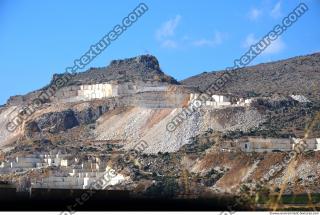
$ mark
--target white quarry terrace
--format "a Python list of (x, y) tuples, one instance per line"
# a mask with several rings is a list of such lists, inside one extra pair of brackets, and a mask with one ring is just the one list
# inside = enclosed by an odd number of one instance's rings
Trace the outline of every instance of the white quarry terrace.
[[(144, 83), (140, 83), (128, 82), (119, 84), (113, 83), (109, 83), (104, 83), (88, 85), (71, 86), (60, 89), (56, 94), (54, 100), (56, 102), (69, 102), (88, 101), (96, 99), (101, 99), (121, 96), (126, 95), (135, 94), (145, 92), (169, 92), (173, 89), (178, 87), (176, 86), (165, 83), (151, 82)], [(234, 97), (230, 95), (223, 95), (217, 94), (211, 96), (211, 99), (207, 100), (205, 103), (206, 106), (219, 107), (235, 105), (241, 106), (250, 105), (253, 99), (249, 98), (246, 99), (242, 98), (238, 98), (236, 104), (233, 104), (231, 101)], [(194, 100), (199, 98), (200, 93), (189, 93), (189, 103)], [(188, 94), (187, 92), (184, 93)]]
[(101, 180), (101, 189), (111, 185), (115, 185), (129, 179), (121, 174), (118, 174), (117, 171), (108, 166), (106, 161), (102, 161), (99, 157), (94, 157), (89, 160), (81, 163), (78, 158), (75, 158), (68, 154), (56, 153), (58, 154), (46, 154), (23, 156), (19, 156), (12, 160), (8, 160), (0, 164), (0, 174), (17, 173), (22, 173), (29, 170), (36, 169), (41, 169), (49, 167), (57, 167), (62, 168), (63, 172), (67, 172), (67, 174), (53, 174), (47, 177), (31, 181), (31, 187), (35, 188), (39, 188), (76, 189), (90, 189), (88, 188), (99, 189), (93, 186), (96, 181)]
[[(221, 108), (231, 106), (250, 106), (251, 104), (255, 99), (254, 97), (250, 98), (241, 98), (231, 95), (213, 94), (215, 95), (211, 95), (211, 98), (205, 101), (203, 105), (217, 108)], [(308, 98), (302, 95), (291, 95), (290, 98), (301, 103), (309, 103), (310, 101)], [(189, 104), (193, 101), (196, 100), (200, 100), (201, 94), (197, 93), (190, 93)]]
[[(290, 151), (294, 150), (296, 146), (300, 144), (301, 139), (287, 138), (289, 139), (273, 138), (249, 138), (248, 141), (244, 141), (240, 143), (240, 147), (242, 151), (247, 152), (271, 152), (276, 150), (277, 151)], [(318, 138), (314, 138), (310, 139), (305, 139), (306, 146), (305, 150), (308, 151), (316, 151), (320, 150), (320, 139)]]
[(310, 101), (308, 98), (302, 95), (291, 95), (291, 99), (292, 98), (297, 101), (303, 103), (309, 103)]
[[(72, 86), (64, 88), (57, 92), (54, 99), (57, 102), (67, 102), (88, 101), (96, 99), (100, 99), (120, 96), (145, 92), (168, 92), (172, 90), (173, 86), (166, 84), (152, 83), (152, 82), (140, 84), (138, 83), (127, 82), (127, 83), (116, 84), (114, 83), (103, 83), (99, 84), (87, 85)], [(249, 98), (250, 99), (239, 98), (236, 104), (232, 104), (232, 95), (218, 95), (212, 95), (210, 100), (205, 101), (205, 106), (219, 107), (235, 105), (241, 106), (250, 105), (253, 100)], [(189, 103), (193, 100), (198, 99), (200, 94), (198, 93), (189, 93)]]
[(67, 102), (88, 101), (96, 99), (100, 99), (120, 96), (134, 94), (144, 92), (165, 92), (171, 89), (170, 85), (163, 83), (155, 83), (151, 82), (143, 83), (137, 83), (129, 82), (118, 84), (106, 82), (107, 83), (103, 83), (87, 85), (71, 86), (60, 89), (55, 95), (53, 100), (57, 102), (61, 102), (62, 101)]
[[(205, 101), (205, 106), (209, 106), (219, 108), (219, 107), (222, 108), (228, 106), (246, 106), (251, 104), (253, 100), (253, 98), (243, 99), (245, 98), (238, 98), (236, 99), (236, 103), (232, 103), (232, 99), (235, 98), (234, 96), (230, 95), (224, 95), (214, 94), (216, 95), (212, 95), (211, 98)], [(195, 100), (199, 100), (200, 94), (198, 93), (192, 93), (190, 94), (189, 103), (190, 103)]]
[(312, 138), (303, 140), (302, 138), (273, 138), (251, 137), (247, 138), (243, 138), (233, 141), (226, 142), (226, 144), (222, 147), (222, 151), (235, 151), (239, 150), (247, 153), (256, 152), (260, 153), (267, 152), (272, 152), (276, 151), (289, 152), (295, 150), (296, 147), (303, 142), (306, 144), (305, 151), (320, 151), (320, 138)]

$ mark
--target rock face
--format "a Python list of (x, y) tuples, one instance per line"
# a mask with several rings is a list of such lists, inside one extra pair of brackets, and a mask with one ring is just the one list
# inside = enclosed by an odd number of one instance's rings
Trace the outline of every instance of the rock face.
[[(219, 92), (227, 92), (245, 96), (250, 95), (264, 95), (268, 96), (277, 93), (288, 95), (288, 96), (294, 94), (303, 95), (314, 100), (320, 101), (320, 88), (318, 87), (320, 84), (320, 53), (316, 53), (314, 54), (292, 58), (270, 63), (265, 63), (248, 67), (234, 71), (235, 75), (233, 79), (220, 89)], [(217, 79), (225, 74), (225, 71), (203, 73), (186, 79), (180, 82), (188, 86), (198, 87), (199, 89), (204, 90), (214, 83)]]
[[(64, 131), (71, 128), (75, 127), (79, 125), (79, 121), (77, 119), (74, 111), (70, 110), (65, 110), (67, 111), (50, 113), (42, 115), (37, 121), (30, 124), (32, 125), (36, 123), (38, 128), (41, 130), (46, 131), (46, 130), (50, 132), (51, 133), (56, 133), (60, 131)], [(36, 126), (30, 126), (28, 126), (32, 128)]]
[(26, 125), (26, 130), (27, 136), (32, 136), (32, 133), (43, 132), (47, 132), (55, 134), (62, 131), (63, 133), (69, 129), (76, 127), (80, 125), (87, 125), (93, 123), (102, 115), (109, 110), (109, 107), (106, 103), (105, 105), (101, 105), (97, 107), (89, 107), (79, 111), (73, 109), (69, 109), (59, 112), (54, 112), (46, 113), (37, 118)]
[(159, 62), (158, 61), (154, 56), (148, 55), (142, 55), (140, 56), (126, 59), (122, 60), (115, 60), (111, 61), (110, 66), (110, 68), (116, 69), (116, 70), (122, 67), (127, 67), (129, 68), (133, 66), (138, 66), (140, 65), (146, 69), (142, 72), (148, 72), (148, 70), (161, 71), (160, 68)]

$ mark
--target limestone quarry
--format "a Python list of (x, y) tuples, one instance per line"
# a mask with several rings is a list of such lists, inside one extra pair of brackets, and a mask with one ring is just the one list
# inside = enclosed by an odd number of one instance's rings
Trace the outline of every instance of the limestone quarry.
[[(297, 155), (294, 172), (287, 166), (283, 166), (263, 184), (263, 188), (279, 188), (285, 185), (284, 193), (304, 193), (303, 188), (306, 184), (315, 193), (319, 193), (319, 164), (320, 136), (318, 119), (319, 102), (313, 92), (308, 93), (299, 91), (285, 92), (275, 90), (271, 93), (251, 92), (238, 92), (233, 85), (224, 92), (219, 91), (200, 100), (205, 91), (200, 87), (201, 80), (198, 76), (192, 85), (189, 80), (179, 82), (162, 72), (157, 59), (149, 54), (127, 59), (112, 61), (109, 66), (101, 68), (92, 68), (76, 75), (62, 88), (57, 89), (37, 106), (29, 106), (43, 93), (51, 89), (51, 84), (63, 75), (56, 74), (48, 86), (25, 95), (13, 96), (0, 109), (0, 180), (14, 184), (20, 187), (76, 189), (86, 189), (107, 171), (113, 169), (113, 177), (103, 186), (112, 189), (128, 190), (140, 195), (155, 195), (157, 189), (167, 185), (167, 180), (175, 180), (170, 185), (175, 196), (194, 196), (199, 197), (205, 194), (241, 193), (244, 189), (260, 190), (256, 183), (292, 151), (302, 146), (302, 151)], [(286, 174), (290, 175), (289, 181), (285, 181)], [(143, 146), (136, 145), (142, 141), (146, 144)]]

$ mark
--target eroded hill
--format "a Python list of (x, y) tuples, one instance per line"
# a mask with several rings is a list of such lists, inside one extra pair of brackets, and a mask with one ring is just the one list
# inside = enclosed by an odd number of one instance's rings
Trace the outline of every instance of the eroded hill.
[[(131, 191), (136, 195), (150, 196), (161, 195), (173, 197), (206, 196), (227, 193), (242, 195), (244, 190), (263, 192), (278, 189), (285, 184), (285, 193), (304, 193), (303, 187), (307, 184), (315, 192), (319, 192), (319, 123), (319, 89), (309, 86), (319, 86), (319, 53), (307, 56), (290, 59), (273, 63), (263, 64), (235, 71), (238, 78), (227, 84), (225, 89), (215, 95), (209, 95), (202, 100), (201, 91), (218, 77), (220, 73), (203, 74), (182, 81), (182, 85), (173, 78), (162, 72), (156, 58), (149, 55), (114, 61), (106, 68), (92, 69), (78, 74), (66, 85), (32, 111), (28, 105), (44, 91), (50, 88), (50, 85), (26, 95), (13, 97), (0, 110), (0, 140), (1, 158), (0, 179), (19, 185), (21, 178), (30, 178), (32, 186), (50, 188), (68, 187), (86, 189), (89, 185), (87, 181), (94, 182), (105, 170), (114, 169), (117, 175), (107, 186), (111, 189), (122, 189)], [(257, 185), (257, 181), (266, 175), (298, 145), (300, 141), (307, 141), (306, 151), (296, 158), (294, 172), (290, 166), (284, 166), (264, 183), (262, 187)], [(52, 82), (63, 75), (55, 75)], [(16, 127), (10, 127), (8, 123), (13, 123)], [(286, 181), (287, 173), (291, 177)], [(139, 146), (142, 141), (145, 145)]]

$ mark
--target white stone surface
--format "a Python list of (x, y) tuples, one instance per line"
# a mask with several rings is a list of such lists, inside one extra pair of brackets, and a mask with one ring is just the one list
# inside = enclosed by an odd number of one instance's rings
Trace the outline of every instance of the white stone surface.
[(16, 116), (18, 115), (18, 111), (23, 107), (15, 106), (10, 106), (12, 107), (4, 108), (0, 113), (0, 149), (4, 146), (10, 143), (18, 138), (18, 137), (21, 133), (20, 127), (19, 126), (16, 130), (12, 132), (7, 130), (7, 125), (8, 123), (13, 121), (17, 121), (18, 118)]
[(306, 103), (310, 102), (310, 100), (304, 96), (302, 95), (291, 95), (291, 99), (292, 98), (297, 101), (302, 103)]
[(246, 104), (251, 104), (253, 100), (252, 98), (248, 98), (250, 99), (245, 99), (244, 102)]
[(215, 101), (218, 103), (229, 102), (230, 102), (230, 98), (226, 96), (222, 95), (212, 95), (212, 97), (214, 100)]
[(60, 164), (60, 166), (65, 167), (69, 166), (70, 162), (68, 159), (61, 159)]
[(317, 144), (316, 151), (319, 151), (320, 149), (320, 138), (316, 138), (316, 139)]
[(73, 86), (64, 88), (57, 93), (56, 96), (56, 100), (61, 101), (71, 102), (82, 101), (86, 101), (95, 99), (99, 99), (106, 98), (119, 95), (118, 94), (118, 87), (108, 83), (102, 83), (104, 84), (85, 85), (77, 86)]

